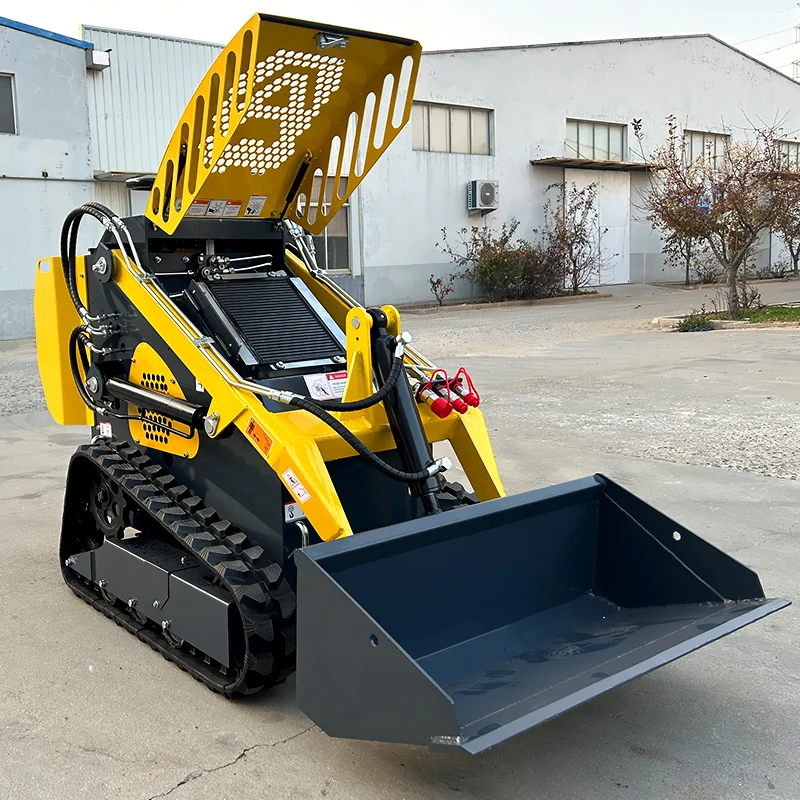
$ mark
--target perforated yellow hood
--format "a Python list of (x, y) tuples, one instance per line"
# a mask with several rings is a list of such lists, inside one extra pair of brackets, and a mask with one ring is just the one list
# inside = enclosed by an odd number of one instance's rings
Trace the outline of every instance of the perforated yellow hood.
[(190, 102), (173, 135), (154, 182), (145, 216), (169, 234), (184, 217), (275, 218), (285, 216), (316, 235), (325, 227), (409, 119), (421, 48), (415, 41), (310, 22), (257, 14), (241, 29), (216, 60)]

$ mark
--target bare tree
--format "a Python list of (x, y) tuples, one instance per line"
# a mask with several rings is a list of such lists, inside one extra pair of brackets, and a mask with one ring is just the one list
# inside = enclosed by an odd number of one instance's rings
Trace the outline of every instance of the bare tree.
[(791, 180), (791, 175), (782, 175), (785, 180), (781, 180), (776, 190), (778, 207), (772, 226), (773, 230), (784, 243), (790, 255), (792, 266), (792, 274), (797, 276), (799, 272), (800, 256), (800, 181)]
[(689, 158), (684, 138), (674, 116), (669, 116), (667, 141), (651, 155), (652, 163), (658, 166), (645, 200), (653, 225), (665, 232), (674, 232), (684, 238), (694, 238), (706, 244), (724, 270), (726, 280), (728, 312), (731, 319), (738, 319), (743, 302), (740, 268), (751, 253), (761, 232), (775, 224), (788, 183), (776, 143), (776, 131), (771, 128), (754, 129), (746, 139), (733, 142), (727, 140), (722, 154), (714, 154), (709, 142), (704, 153), (700, 157)]
[(603, 264), (600, 245), (603, 232), (600, 228), (597, 206), (598, 186), (596, 182), (580, 188), (573, 183), (569, 188), (565, 183), (552, 184), (546, 191), (557, 191), (560, 196), (554, 207), (551, 201), (547, 201), (544, 208), (545, 226), (544, 233), (556, 243), (564, 262), (566, 287), (574, 294), (578, 294), (582, 288), (599, 281), (601, 268)]

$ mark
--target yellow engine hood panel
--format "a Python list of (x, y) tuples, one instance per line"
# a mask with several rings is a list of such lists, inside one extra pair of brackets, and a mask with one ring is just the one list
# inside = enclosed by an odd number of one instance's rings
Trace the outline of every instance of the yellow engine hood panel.
[(240, 30), (216, 60), (190, 102), (173, 135), (154, 182), (145, 216), (168, 233), (173, 233), (183, 217), (290, 218), (314, 234), (321, 232), (409, 119), (421, 50), (415, 41), (310, 22), (257, 14)]

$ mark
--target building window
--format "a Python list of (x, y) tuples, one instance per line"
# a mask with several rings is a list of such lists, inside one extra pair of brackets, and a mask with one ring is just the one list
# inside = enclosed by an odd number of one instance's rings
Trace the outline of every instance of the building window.
[(800, 143), (789, 141), (777, 141), (776, 145), (779, 151), (782, 166), (796, 168), (800, 167)]
[(13, 76), (6, 74), (0, 74), (0, 133), (7, 134), (17, 134), (14, 102), (14, 97)]
[(729, 139), (729, 135), (706, 132), (684, 131), (685, 156), (688, 161), (693, 161), (700, 159), (724, 160), (725, 152)]
[(488, 155), (492, 154), (491, 141), (491, 121), (492, 114), (491, 110), (414, 102), (412, 109), (412, 149), (420, 151), (425, 151)]
[[(350, 222), (349, 217), (350, 205), (347, 201), (334, 216), (319, 236), (313, 236), (316, 254), (317, 266), (322, 269), (333, 271), (350, 271), (350, 249), (349, 236)], [(330, 175), (327, 179), (325, 197), (329, 198), (333, 196), (335, 178)], [(311, 197), (318, 196), (321, 178), (315, 177)], [(340, 180), (340, 194), (346, 192), (347, 178), (343, 176)], [(327, 203), (323, 203), (323, 208), (327, 208)], [(316, 207), (319, 203), (312, 203)]]
[(625, 142), (627, 126), (623, 125), (568, 119), (566, 125), (567, 129), (566, 144), (566, 153), (567, 157), (586, 159), (622, 162), (625, 151)]

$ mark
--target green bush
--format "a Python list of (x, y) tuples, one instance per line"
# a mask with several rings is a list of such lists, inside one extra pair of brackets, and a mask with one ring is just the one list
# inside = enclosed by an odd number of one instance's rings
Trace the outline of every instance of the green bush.
[(680, 321), (678, 325), (678, 331), (683, 332), (692, 332), (707, 331), (711, 329), (712, 317), (706, 311), (705, 307), (703, 305), (699, 311), (695, 310)]
[(564, 261), (562, 253), (557, 244), (551, 237), (542, 236), (539, 241), (533, 242), (520, 238), (513, 238), (520, 222), (513, 220), (509, 223), (503, 223), (498, 231), (488, 227), (459, 230), (460, 246), (452, 246), (448, 243), (446, 230), (443, 230), (443, 242), (439, 247), (462, 269), (457, 275), (478, 286), (490, 302), (497, 302), (506, 300), (537, 299), (555, 296), (564, 293)]

